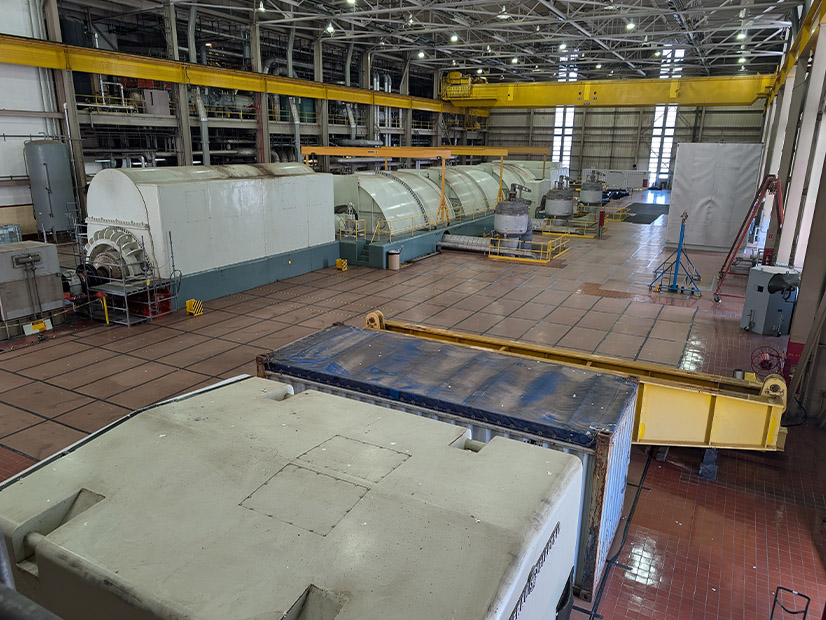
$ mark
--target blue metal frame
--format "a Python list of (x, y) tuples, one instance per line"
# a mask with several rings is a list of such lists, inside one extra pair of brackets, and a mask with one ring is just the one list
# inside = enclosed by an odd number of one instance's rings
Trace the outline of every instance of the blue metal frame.
[[(688, 216), (685, 211), (681, 217), (681, 225), (678, 246), (674, 252), (654, 270), (654, 278), (649, 285), (649, 290), (686, 293), (700, 297), (702, 293), (697, 284), (701, 280), (701, 276), (683, 248), (685, 227)], [(686, 286), (679, 285), (678, 280), (680, 273), (681, 262), (684, 262), (683, 269), (686, 280)], [(665, 278), (666, 284), (662, 285)]]

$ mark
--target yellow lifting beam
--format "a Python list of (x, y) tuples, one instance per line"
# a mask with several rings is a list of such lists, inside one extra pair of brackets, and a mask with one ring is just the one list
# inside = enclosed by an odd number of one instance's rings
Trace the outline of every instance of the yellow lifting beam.
[(787, 430), (779, 424), (786, 408), (787, 388), (782, 376), (770, 375), (761, 383), (671, 368), (654, 364), (583, 353), (490, 337), (394, 321), (385, 320), (380, 311), (367, 314), (366, 327), (422, 338), (467, 346), (633, 378), (639, 384), (633, 442), (644, 445), (706, 447), (766, 451), (783, 451)]
[(775, 80), (775, 75), (751, 75), (745, 76), (687, 77), (672, 79), (649, 79), (582, 81), (575, 82), (489, 83), (466, 76), (448, 78), (442, 83), (441, 98), (458, 107), (507, 108), (547, 108), (559, 105), (600, 107), (634, 107), (673, 104), (692, 106), (749, 106), (759, 99), (768, 97)]
[(466, 110), (456, 108), (442, 101), (304, 80), (140, 56), (105, 50), (77, 47), (59, 43), (4, 35), (0, 35), (0, 63), (91, 73), (255, 92), (321, 99), (425, 111), (464, 114)]

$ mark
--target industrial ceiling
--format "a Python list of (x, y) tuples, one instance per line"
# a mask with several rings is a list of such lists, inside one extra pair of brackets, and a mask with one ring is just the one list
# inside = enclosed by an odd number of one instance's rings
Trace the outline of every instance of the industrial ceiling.
[[(486, 0), (338, 0), (332, 3), (316, 0), (182, 0), (173, 2), (183, 12), (195, 4), (200, 14), (238, 24), (257, 20), (264, 31), (283, 32), (293, 27), (300, 38), (324, 40), (325, 47), (348, 47), (351, 43), (358, 54), (370, 51), (377, 56), (409, 60), (416, 71), (460, 70), (497, 79), (526, 81), (562, 79), (573, 70), (579, 79), (597, 79), (659, 77), (664, 59), (679, 49), (681, 74), (699, 76), (774, 72), (802, 17), (802, 0), (601, 0), (497, 2)], [(96, 21), (136, 20), (138, 30), (141, 15), (161, 15), (161, 0), (63, 0), (61, 7), (83, 11)]]

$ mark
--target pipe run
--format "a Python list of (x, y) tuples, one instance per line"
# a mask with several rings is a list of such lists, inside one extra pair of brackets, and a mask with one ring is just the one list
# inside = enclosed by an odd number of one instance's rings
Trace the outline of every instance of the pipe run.
[(300, 122), (299, 114), (296, 106), (295, 97), (290, 97), (288, 98), (294, 125), (294, 138), (296, 155), (298, 156), (301, 152)]

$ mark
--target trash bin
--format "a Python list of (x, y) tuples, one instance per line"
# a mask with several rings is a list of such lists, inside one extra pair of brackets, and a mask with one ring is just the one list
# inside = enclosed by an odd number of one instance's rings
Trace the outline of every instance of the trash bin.
[(393, 270), (400, 270), (400, 250), (390, 250), (387, 254), (387, 265), (388, 269)]

